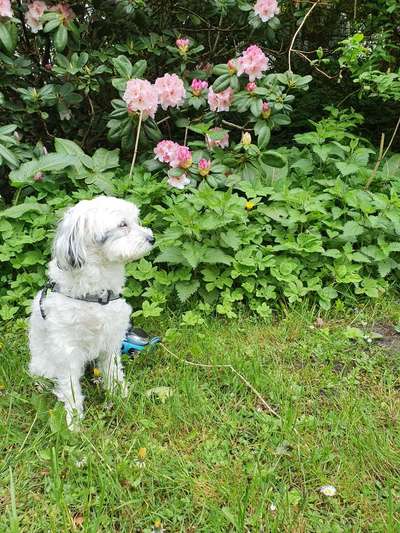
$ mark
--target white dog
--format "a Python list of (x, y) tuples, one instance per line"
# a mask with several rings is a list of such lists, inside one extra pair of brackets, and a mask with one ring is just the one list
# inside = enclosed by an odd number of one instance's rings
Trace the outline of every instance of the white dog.
[(31, 354), (30, 369), (31, 374), (47, 377), (55, 381), (54, 394), (65, 404), (68, 426), (73, 428), (77, 420), (83, 416), (83, 398), (80, 383), (87, 362), (97, 359), (105, 386), (112, 391), (118, 386), (123, 392), (127, 393), (120, 356), (121, 342), (128, 328), (131, 308), (120, 295), (125, 282), (124, 264), (142, 257), (150, 251), (154, 242), (152, 231), (141, 226), (138, 219), (139, 209), (133, 204), (116, 198), (103, 196), (87, 201), (81, 201), (67, 211), (58, 228), (53, 247), (53, 257), (49, 265), (49, 284), (34, 298), (29, 337)]

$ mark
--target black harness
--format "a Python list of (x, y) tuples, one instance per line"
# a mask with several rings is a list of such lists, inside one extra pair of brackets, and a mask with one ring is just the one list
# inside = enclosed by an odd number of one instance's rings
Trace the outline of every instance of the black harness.
[(39, 302), (39, 306), (41, 315), (44, 320), (47, 316), (44, 309), (43, 304), (46, 297), (48, 291), (55, 292), (72, 299), (105, 305), (122, 297), (121, 294), (114, 293), (112, 290), (108, 290), (104, 296), (96, 295), (86, 295), (82, 297), (68, 295), (62, 292), (58, 284), (54, 282), (49, 281), (43, 288), (40, 295)]

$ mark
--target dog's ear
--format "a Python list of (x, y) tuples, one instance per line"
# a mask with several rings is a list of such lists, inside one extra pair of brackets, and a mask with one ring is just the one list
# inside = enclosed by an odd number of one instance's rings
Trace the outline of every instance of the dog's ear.
[(63, 270), (68, 270), (80, 268), (85, 264), (87, 252), (85, 244), (86, 236), (86, 218), (84, 209), (82, 209), (82, 202), (78, 205), (68, 210), (64, 216), (58, 227), (54, 243), (53, 251), (53, 255), (57, 261), (57, 265)]

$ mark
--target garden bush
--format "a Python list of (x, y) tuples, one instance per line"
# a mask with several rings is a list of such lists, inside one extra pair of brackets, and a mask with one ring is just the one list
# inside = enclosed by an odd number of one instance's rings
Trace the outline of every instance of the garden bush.
[[(312, 74), (341, 67), (341, 79), (359, 85), (359, 96), (398, 102), (396, 80), (383, 71), (384, 60), (393, 63), (397, 50), (389, 19), (398, 7), (389, 2), (385, 38), (391, 40), (390, 54), (382, 58), (382, 39), (373, 47), (356, 24), (335, 40), (329, 58), (323, 49), (299, 69), (289, 71), (275, 45), (286, 41), (292, 68), (297, 64), (289, 43), (311, 6), (306, 3), (263, 0), (251, 4), (240, 0), (204, 2), (200, 8), (190, 2), (161, 11), (158, 2), (97, 2), (61, 4), (0, 1), (0, 107), (0, 167), (2, 207), (0, 214), (0, 316), (5, 321), (28, 311), (33, 293), (44, 284), (54, 228), (66, 207), (81, 199), (109, 193), (139, 204), (143, 222), (154, 229), (158, 245), (152, 255), (127, 267), (126, 297), (133, 303), (135, 315), (158, 316), (166, 307), (181, 307), (185, 324), (201, 323), (203, 314), (215, 313), (234, 318), (242, 307), (268, 319), (275, 307), (307, 299), (325, 309), (364, 297), (375, 299), (397, 283), (400, 246), (400, 155), (391, 152), (396, 135), (378, 148), (361, 133), (365, 118), (354, 109), (332, 105), (309, 116), (308, 130), (297, 120), (296, 107), (313, 88)], [(177, 27), (171, 26), (171, 16), (177, 11)], [(341, 9), (338, 1), (331, 9)]]

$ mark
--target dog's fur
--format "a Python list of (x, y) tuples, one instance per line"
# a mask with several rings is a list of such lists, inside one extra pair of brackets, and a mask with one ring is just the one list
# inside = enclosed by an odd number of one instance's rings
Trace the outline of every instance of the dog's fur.
[(77, 420), (83, 416), (83, 398), (80, 381), (87, 363), (96, 359), (105, 385), (111, 391), (119, 387), (123, 394), (127, 392), (120, 356), (121, 341), (127, 331), (131, 309), (124, 299), (117, 299), (105, 305), (72, 298), (95, 294), (104, 295), (110, 290), (120, 294), (125, 282), (124, 267), (126, 262), (139, 259), (151, 250), (154, 240), (151, 230), (140, 226), (138, 209), (134, 204), (115, 198), (102, 196), (88, 201), (81, 201), (67, 211), (57, 230), (53, 250), (53, 257), (49, 265), (49, 279), (57, 283), (62, 293), (49, 291), (42, 303), (47, 319), (42, 318), (39, 305), (40, 293), (35, 298), (31, 315), (29, 336), (31, 356), (30, 371), (32, 375), (44, 376), (54, 381), (54, 394), (65, 404), (68, 426), (73, 427)]

